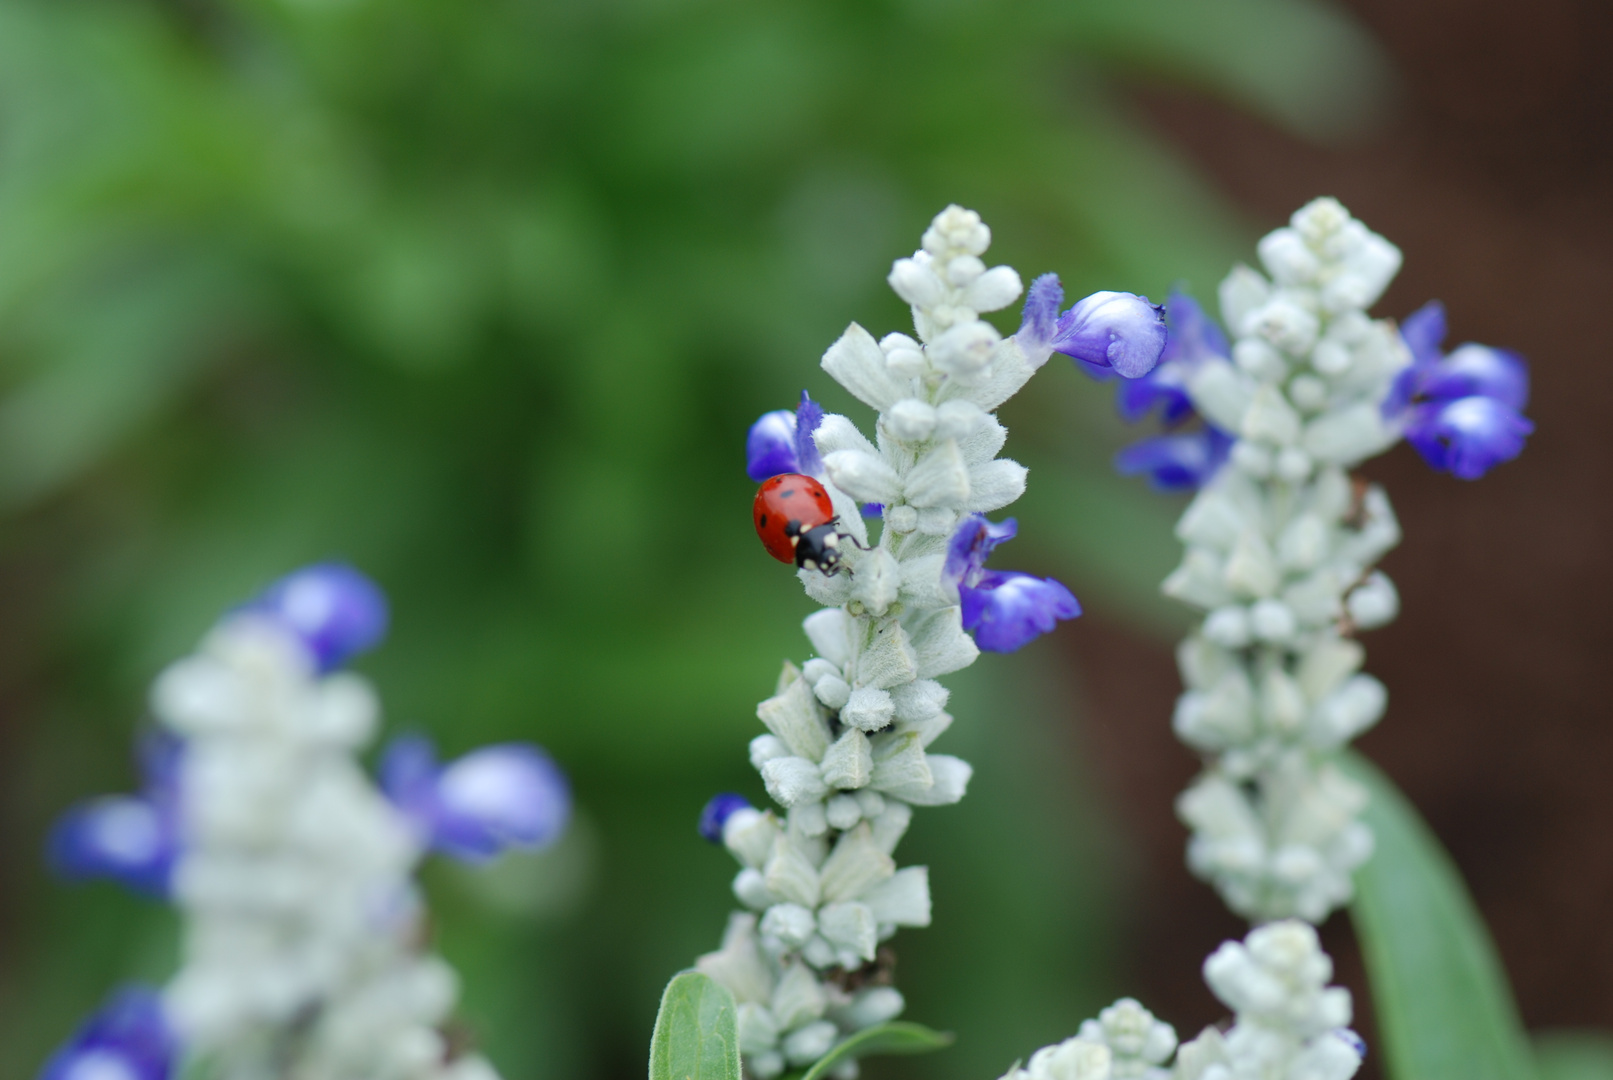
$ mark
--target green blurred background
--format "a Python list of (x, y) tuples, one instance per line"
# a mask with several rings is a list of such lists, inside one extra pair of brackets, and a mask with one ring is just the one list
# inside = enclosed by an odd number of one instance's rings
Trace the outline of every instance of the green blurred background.
[[(1325, 3), (1294, 0), (745, 2), (719, 0), (0, 0), (0, 983), (0, 1075), (25, 1077), (116, 979), (169, 972), (175, 932), (169, 912), (106, 887), (49, 882), (37, 854), (51, 818), (80, 796), (133, 786), (129, 745), (151, 677), (190, 648), (220, 610), (305, 561), (345, 557), (375, 576), (394, 599), (395, 633), (362, 667), (380, 685), (391, 726), (427, 728), (452, 752), (512, 737), (546, 744), (574, 778), (579, 820), (559, 849), (476, 876), (441, 865), (427, 873), (440, 946), (466, 977), (464, 1015), (508, 1080), (640, 1076), (661, 984), (717, 940), (730, 904), (731, 859), (695, 837), (694, 815), (714, 789), (761, 793), (744, 751), (781, 660), (807, 652), (797, 625), (812, 606), (751, 536), (741, 442), (756, 414), (791, 404), (802, 388), (863, 423), (869, 417), (816, 368), (821, 351), (854, 318), (878, 334), (908, 327), (882, 277), (946, 202), (977, 208), (995, 229), (994, 261), (1061, 274), (1072, 297), (1100, 287), (1161, 294), (1179, 280), (1205, 294), (1259, 234), (1149, 124), (1133, 95), (1152, 86), (1190, 87), (1305, 140), (1327, 141), (1371, 125), (1385, 98), (1386, 62), (1354, 20)], [(961, 1033), (956, 1048), (920, 1063), (875, 1063), (874, 1076), (990, 1077), (1122, 992), (1111, 945), (1124, 887), (1124, 822), (1094, 794), (1069, 718), (1082, 712), (1052, 643), (959, 675), (947, 748), (978, 766), (967, 801), (919, 816), (903, 859), (932, 865), (937, 925), (898, 939), (910, 1017)], [(1088, 606), (1143, 636), (1171, 637), (1183, 622), (1154, 592), (1173, 559), (1172, 504), (1109, 474), (1108, 457), (1123, 438), (1102, 389), (1058, 363), (1005, 410), (1011, 455), (1033, 467), (1011, 565), (1060, 576)]]

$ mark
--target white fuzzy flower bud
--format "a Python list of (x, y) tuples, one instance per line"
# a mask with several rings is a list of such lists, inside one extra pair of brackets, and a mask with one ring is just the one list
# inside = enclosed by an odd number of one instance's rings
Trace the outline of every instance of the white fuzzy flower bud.
[(1005, 308), (1017, 301), (1023, 292), (1023, 286), (1018, 273), (1008, 266), (997, 266), (979, 275), (964, 288), (963, 303), (978, 312), (991, 312)]
[(958, 324), (945, 331), (929, 348), (929, 359), (938, 370), (967, 384), (977, 381), (986, 376), (994, 354), (1001, 341), (1001, 335), (989, 324), (976, 319)]
[(1373, 629), (1387, 624), (1395, 618), (1399, 609), (1398, 593), (1389, 578), (1380, 572), (1374, 572), (1359, 586), (1350, 592), (1346, 598), (1346, 610), (1352, 622), (1360, 629)]
[(917, 442), (929, 439), (936, 429), (937, 413), (935, 406), (909, 397), (895, 403), (886, 415), (887, 430), (895, 437), (904, 441)]

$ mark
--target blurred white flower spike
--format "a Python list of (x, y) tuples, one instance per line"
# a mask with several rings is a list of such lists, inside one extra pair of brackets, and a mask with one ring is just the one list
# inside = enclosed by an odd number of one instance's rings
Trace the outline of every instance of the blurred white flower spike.
[[(913, 332), (876, 337), (855, 323), (826, 351), (822, 369), (878, 414), (871, 440), (846, 416), (826, 415), (804, 394), (799, 409), (765, 414), (747, 438), (747, 473), (765, 486), (780, 476), (821, 482), (844, 542), (837, 566), (797, 571), (808, 595), (825, 606), (803, 626), (816, 655), (799, 666), (786, 662), (774, 695), (757, 708), (766, 732), (751, 742), (750, 758), (777, 809), (763, 811), (738, 795), (717, 795), (701, 814), (700, 834), (727, 846), (742, 866), (732, 890), (747, 910), (733, 915), (721, 950), (702, 957), (696, 966), (731, 990), (739, 1006), (739, 1036), (748, 1075), (763, 1080), (812, 1064), (848, 1034), (894, 1019), (903, 1008), (883, 945), (901, 927), (927, 927), (932, 913), (926, 868), (899, 868), (893, 853), (917, 807), (948, 805), (963, 798), (972, 770), (965, 761), (929, 749), (953, 722), (940, 678), (972, 664), (981, 651), (1012, 652), (1081, 612), (1073, 594), (1057, 581), (983, 566), (994, 547), (1015, 535), (1015, 523), (986, 520), (1024, 493), (1026, 469), (998, 456), (1008, 433), (993, 415), (1056, 351), (1080, 349), (1111, 361), (1123, 376), (1143, 374), (1157, 362), (1165, 337), (1158, 309), (1131, 294), (1102, 293), (1061, 316), (1062, 289), (1051, 274), (1033, 284), (1019, 333), (1006, 337), (979, 316), (1015, 304), (1024, 288), (1014, 269), (984, 263), (992, 234), (976, 213), (952, 205), (935, 218), (914, 255), (894, 261), (888, 284), (912, 308)], [(789, 562), (788, 536), (829, 516), (820, 509), (783, 531), (758, 503), (756, 524), (771, 554)], [(844, 1060), (833, 1073), (842, 1080), (855, 1074), (857, 1063)], [(864, 517), (884, 522), (871, 546)]]
[[(352, 568), (326, 563), (296, 572), (218, 622), (195, 654), (169, 667), (153, 686), (152, 709), (165, 735), (148, 755), (147, 792), (138, 799), (98, 800), (67, 814), (51, 845), (56, 864), (73, 875), (107, 875), (170, 898), (183, 917), (182, 968), (161, 995), (117, 998), (113, 1022), (93, 1020), (58, 1055), (52, 1067), (84, 1069), (85, 1054), (113, 1055), (125, 1070), (93, 1074), (167, 1080), (182, 1060), (206, 1061), (219, 1077), (294, 1076), (308, 1080), (497, 1080), (487, 1060), (452, 1045), (443, 1031), (459, 993), (456, 974), (423, 946), (425, 912), (412, 873), (429, 849), (478, 862), (510, 848), (536, 848), (553, 840), (566, 825), (570, 796), (564, 776), (539, 748), (517, 744), (485, 748), (441, 769), (423, 738), (402, 739), (386, 754), (386, 794), (370, 782), (358, 758), (379, 726), (379, 701), (367, 680), (339, 669), (350, 657), (379, 643), (388, 625), (385, 599), (374, 585)], [(62, 1071), (50, 1080), (84, 1080), (90, 1072)]]
[(1365, 1045), (1350, 1027), (1353, 1006), (1347, 989), (1328, 986), (1333, 964), (1320, 947), (1314, 927), (1295, 919), (1259, 926), (1241, 942), (1225, 942), (1204, 964), (1204, 978), (1219, 1000), (1233, 1012), (1233, 1022), (1223, 1030), (1212, 1026), (1178, 1049), (1176, 1032), (1132, 999), (1122, 999), (1082, 1025), (1078, 1036), (1035, 1052), (1025, 1066), (1010, 1070), (1004, 1080), (1351, 1080), (1364, 1059)]

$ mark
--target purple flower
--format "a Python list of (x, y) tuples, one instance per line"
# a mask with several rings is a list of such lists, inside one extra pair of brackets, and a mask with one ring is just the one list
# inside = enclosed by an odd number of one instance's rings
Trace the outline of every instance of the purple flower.
[(1050, 578), (1040, 579), (1025, 573), (985, 570), (983, 565), (995, 547), (1017, 534), (1017, 522), (1012, 518), (998, 525), (977, 513), (963, 520), (951, 539), (941, 576), (943, 587), (960, 602), (963, 628), (973, 633), (978, 646), (985, 651), (1012, 652), (1053, 629), (1058, 620), (1074, 618), (1082, 612), (1079, 603), (1066, 587)]
[(1443, 404), (1432, 403), (1413, 406), (1406, 430), (1406, 438), (1435, 471), (1447, 471), (1462, 479), (1477, 479), (1494, 466), (1517, 457), (1522, 451), (1526, 437), (1535, 429), (1533, 423), (1503, 402), (1484, 396), (1468, 396)]
[(742, 796), (734, 793), (721, 793), (712, 797), (703, 808), (699, 817), (698, 830), (701, 837), (714, 845), (722, 842), (724, 826), (729, 818), (736, 812), (742, 809), (753, 809), (752, 804)]
[(1124, 475), (1147, 475), (1154, 490), (1172, 493), (1200, 488), (1227, 459), (1234, 439), (1210, 424), (1193, 431), (1146, 438), (1119, 451), (1115, 458), (1115, 468)]
[(1083, 299), (1058, 319), (1051, 343), (1052, 349), (1078, 360), (1090, 371), (1093, 367), (1111, 369), (1124, 378), (1133, 379), (1145, 375), (1157, 365), (1166, 346), (1167, 334), (1163, 308), (1136, 294), (1116, 292), (1097, 292)]
[(1534, 425), (1521, 414), (1530, 394), (1526, 361), (1513, 352), (1468, 342), (1447, 355), (1440, 352), (1446, 329), (1444, 310), (1438, 302), (1431, 302), (1404, 320), (1401, 331), (1414, 362), (1401, 372), (1381, 407), (1385, 417), (1404, 419), (1406, 438), (1433, 469), (1474, 480), (1496, 465), (1519, 456)]
[(107, 877), (139, 892), (156, 897), (168, 896), (173, 867), (179, 851), (178, 782), (179, 740), (168, 736), (153, 736), (143, 741), (141, 750), (144, 790), (140, 796), (104, 796), (81, 803), (67, 811), (53, 827), (47, 846), (48, 862), (58, 874), (73, 881)]
[(779, 410), (764, 414), (749, 430), (746, 443), (747, 473), (753, 481), (760, 482), (784, 473), (799, 473), (816, 476), (822, 473), (823, 467), (813, 436), (824, 415), (820, 405), (811, 400), (807, 392), (803, 390), (800, 403), (795, 411)]
[[(1116, 401), (1118, 413), (1128, 422), (1138, 422), (1157, 405), (1161, 406), (1161, 419), (1168, 428), (1178, 425), (1195, 416), (1194, 406), (1186, 388), (1187, 379), (1201, 362), (1209, 358), (1227, 358), (1230, 348), (1222, 331), (1192, 298), (1179, 291), (1172, 291), (1166, 307), (1169, 336), (1158, 365), (1141, 377), (1123, 381), (1117, 386)], [(1083, 364), (1083, 368), (1094, 377), (1103, 380), (1113, 377), (1112, 369)]]
[(532, 744), (508, 743), (480, 748), (440, 768), (432, 742), (421, 735), (396, 738), (384, 753), (380, 768), (382, 788), (428, 846), (463, 861), (474, 862), (490, 859), (510, 847), (538, 849), (557, 839), (571, 816), (570, 787), (563, 773), (546, 753)]
[(796, 417), (794, 411), (776, 410), (762, 415), (749, 429), (746, 441), (747, 474), (754, 481), (760, 483), (775, 475), (796, 472)]
[(339, 563), (322, 563), (306, 567), (279, 579), (245, 609), (276, 621), (300, 639), (323, 673), (339, 667), (353, 656), (376, 646), (386, 633), (389, 615), (386, 597), (372, 581), (351, 566)]
[(39, 1080), (168, 1080), (173, 1074), (178, 1052), (177, 1041), (162, 1012), (160, 996), (153, 988), (131, 985), (116, 992), (100, 1010), (83, 1023), (67, 1043), (57, 1050), (41, 1071)]

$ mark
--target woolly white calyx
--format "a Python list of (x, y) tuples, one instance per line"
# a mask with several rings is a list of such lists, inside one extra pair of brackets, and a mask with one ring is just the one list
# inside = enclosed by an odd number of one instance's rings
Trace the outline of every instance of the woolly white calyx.
[(1365, 798), (1326, 758), (1381, 718), (1388, 698), (1380, 682), (1357, 672), (1363, 656), (1348, 635), (1388, 623), (1398, 611), (1398, 597), (1390, 580), (1371, 566), (1399, 540), (1399, 527), (1381, 488), (1352, 482), (1344, 470), (1389, 446), (1400, 435), (1379, 408), (1410, 356), (1392, 323), (1366, 315), (1399, 267), (1399, 251), (1356, 221), (1333, 199), (1318, 199), (1260, 242), (1258, 255), (1269, 276), (1237, 266), (1220, 288), (1222, 316), (1234, 339), (1230, 359), (1208, 358), (1188, 379), (1187, 391), (1201, 414), (1236, 437), (1228, 461), (1199, 492), (1177, 525), (1185, 557), (1163, 585), (1165, 593), (1206, 611), (1204, 622), (1178, 653), (1185, 684), (1172, 724), (1180, 737), (1212, 760), (1204, 777), (1178, 802), (1181, 815), (1195, 830), (1189, 862), (1240, 913), (1260, 921), (1296, 915), (1318, 920), (1351, 896), (1350, 872), (1371, 852), (1370, 832), (1354, 820)]

